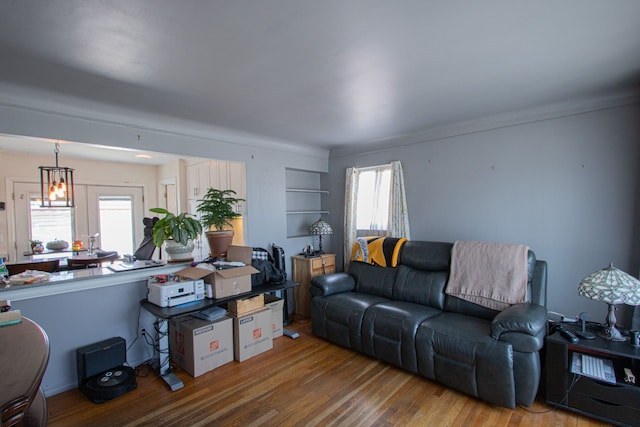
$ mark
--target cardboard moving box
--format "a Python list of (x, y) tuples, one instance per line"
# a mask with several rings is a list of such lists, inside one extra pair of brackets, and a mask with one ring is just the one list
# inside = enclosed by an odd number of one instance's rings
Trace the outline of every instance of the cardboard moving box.
[(226, 316), (221, 319), (212, 322), (190, 316), (172, 318), (169, 325), (170, 343), (170, 356), (173, 361), (194, 377), (197, 377), (218, 367), (230, 362), (234, 359), (233, 348), (233, 334), (232, 319)]
[(202, 278), (205, 283), (211, 284), (212, 288), (213, 298), (218, 299), (249, 292), (251, 291), (251, 275), (260, 271), (251, 266), (239, 267), (227, 268), (214, 271), (196, 267), (188, 267), (176, 273), (181, 276), (189, 278), (194, 280)]
[(230, 246), (227, 256), (227, 261), (234, 262), (236, 261), (245, 263), (245, 266), (235, 267), (228, 267), (214, 271), (205, 268), (191, 267), (186, 268), (174, 274), (176, 274), (194, 280), (203, 279), (206, 284), (210, 284), (212, 289), (211, 295), (214, 299), (218, 299), (237, 295), (251, 291), (251, 275), (260, 271), (251, 266), (252, 251), (252, 247), (240, 246)]
[(248, 246), (244, 246), (230, 245), (227, 251), (226, 260), (232, 262), (238, 261), (243, 263), (246, 265), (252, 265), (253, 247)]
[(230, 314), (235, 317), (241, 316), (248, 313), (265, 307), (265, 298), (264, 294), (260, 294), (250, 298), (240, 299), (227, 303), (227, 309)]
[(271, 308), (264, 308), (264, 309), (247, 314), (243, 316), (233, 318), (234, 352), (235, 360), (242, 362), (248, 359), (273, 348), (271, 313)]
[(284, 300), (269, 294), (265, 294), (265, 307), (271, 308), (272, 316), (272, 338), (276, 338), (283, 335), (283, 318)]

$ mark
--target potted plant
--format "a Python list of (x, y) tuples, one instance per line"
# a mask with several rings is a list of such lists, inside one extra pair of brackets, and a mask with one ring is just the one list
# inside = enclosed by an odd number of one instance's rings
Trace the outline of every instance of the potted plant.
[(199, 204), (196, 207), (201, 223), (204, 228), (210, 230), (205, 232), (209, 246), (211, 256), (221, 258), (226, 256), (227, 250), (233, 239), (234, 233), (233, 229), (224, 229), (232, 226), (231, 220), (242, 215), (236, 211), (237, 204), (245, 199), (235, 197), (237, 193), (232, 189), (222, 190), (209, 188), (203, 198), (198, 200)]
[(155, 246), (160, 247), (165, 243), (165, 250), (172, 260), (187, 260), (192, 258), (192, 253), (195, 246), (193, 240), (197, 238), (202, 231), (202, 227), (199, 221), (188, 214), (184, 212), (176, 215), (163, 208), (151, 208), (150, 211), (154, 213), (164, 215), (164, 217), (159, 219), (153, 227), (153, 242)]

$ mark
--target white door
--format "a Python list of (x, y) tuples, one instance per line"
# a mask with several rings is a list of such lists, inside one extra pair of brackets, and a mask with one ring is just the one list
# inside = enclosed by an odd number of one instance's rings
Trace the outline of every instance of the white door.
[(101, 250), (116, 251), (121, 255), (126, 254), (132, 254), (144, 238), (143, 229), (143, 191), (141, 187), (91, 186), (87, 186), (87, 209), (89, 229), (86, 234), (90, 236), (99, 234), (96, 243)]
[(9, 237), (15, 242), (14, 248), (9, 248), (13, 253), (10, 259), (20, 261), (28, 260), (28, 255), (31, 251), (30, 246), (30, 240), (40, 240), (45, 244), (50, 241), (58, 239), (71, 242), (75, 234), (74, 226), (76, 213), (73, 208), (40, 208), (40, 185), (36, 183), (29, 183), (15, 182), (14, 187), (14, 235)]
[(89, 244), (88, 237), (96, 234), (100, 235), (96, 243), (101, 249), (118, 251), (119, 254), (132, 254), (143, 239), (143, 191), (141, 187), (97, 186), (75, 185), (76, 199), (76, 208), (41, 208), (39, 204), (40, 194), (39, 183), (14, 182), (14, 215), (15, 233), (12, 237), (15, 242), (12, 260), (26, 260), (30, 251), (29, 239), (41, 240), (45, 244), (49, 241), (57, 239), (68, 241), (82, 240), (87, 248)]

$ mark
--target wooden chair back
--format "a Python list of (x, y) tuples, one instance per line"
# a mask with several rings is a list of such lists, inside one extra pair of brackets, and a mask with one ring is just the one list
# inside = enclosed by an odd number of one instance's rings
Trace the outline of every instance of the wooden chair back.
[[(46, 425), (46, 407), (43, 413), (41, 408), (43, 395), (40, 387), (49, 359), (49, 343), (48, 336), (42, 328), (30, 319), (23, 317), (21, 323), (0, 328), (0, 383), (0, 423), (3, 427), (24, 425), (26, 419), (35, 424)], [(45, 420), (33, 420), (34, 415), (45, 416)], [(30, 407), (35, 402), (36, 411), (29, 411)]]
[(50, 273), (59, 271), (59, 259), (54, 260), (38, 261), (10, 264), (5, 264), (9, 272), (9, 275), (19, 274), (27, 270), (36, 270)]

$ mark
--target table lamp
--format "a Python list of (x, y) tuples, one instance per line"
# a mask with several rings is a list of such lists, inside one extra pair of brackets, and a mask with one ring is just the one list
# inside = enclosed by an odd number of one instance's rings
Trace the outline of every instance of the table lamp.
[(320, 218), (320, 219), (312, 224), (308, 229), (310, 234), (319, 236), (319, 249), (318, 254), (324, 254), (322, 247), (322, 239), (323, 235), (332, 235), (332, 230), (331, 226)]
[(625, 339), (616, 327), (615, 304), (623, 303), (635, 306), (640, 305), (640, 281), (628, 274), (614, 267), (612, 262), (609, 267), (597, 271), (585, 277), (579, 284), (579, 295), (592, 299), (606, 302), (609, 306), (604, 329), (599, 335), (604, 338), (614, 341), (624, 341)]

